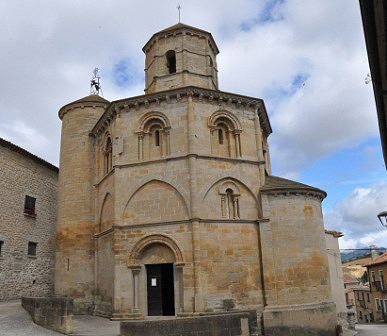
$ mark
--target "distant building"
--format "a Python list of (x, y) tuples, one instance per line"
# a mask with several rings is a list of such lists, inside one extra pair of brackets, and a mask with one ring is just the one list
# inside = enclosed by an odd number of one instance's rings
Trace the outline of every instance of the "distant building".
[(58, 168), (21, 148), (5, 140), (0, 138), (0, 203), (1, 207), (0, 214), (0, 301), (19, 298), (23, 295), (41, 296), (53, 294), (54, 265), (57, 194)]
[(383, 320), (387, 323), (387, 284), (386, 280), (387, 272), (387, 251), (380, 256), (364, 265), (367, 269), (368, 274), (369, 278), (370, 289), (372, 294), (372, 299), (373, 310), (375, 313), (375, 320)]
[(374, 321), (374, 316), (370, 293), (370, 286), (360, 285), (351, 289), (353, 291), (355, 303), (354, 308), (352, 308), (356, 310), (357, 322), (360, 323), (368, 323)]
[(353, 291), (353, 288), (355, 288), (359, 285), (359, 281), (350, 275), (346, 274), (345, 276), (344, 274), (344, 282), (345, 294), (346, 304), (348, 308), (355, 306), (355, 299)]

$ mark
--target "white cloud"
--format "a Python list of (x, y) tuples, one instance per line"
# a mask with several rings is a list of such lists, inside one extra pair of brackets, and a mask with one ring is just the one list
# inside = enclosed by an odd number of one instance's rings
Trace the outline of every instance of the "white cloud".
[(387, 209), (387, 182), (383, 182), (374, 185), (368, 188), (356, 188), (350, 194), (324, 215), (325, 221), (325, 226), (330, 229), (341, 231), (346, 235), (341, 240), (341, 248), (357, 248), (372, 245), (383, 246), (387, 247), (387, 229), (381, 225), (377, 217), (378, 213)]
[[(182, 22), (211, 31), (221, 51), (218, 60), (221, 89), (233, 92), (266, 98), (274, 132), (271, 139), (274, 170), (285, 176), (297, 176), (306, 165), (341, 148), (358, 144), (366, 137), (377, 132), (371, 87), (365, 87), (363, 79), (368, 70), (358, 5), (331, 0), (322, 2), (318, 0), (300, 1), (240, 0), (237, 5), (234, 0), (210, 1), (199, 0), (194, 2), (182, 1)], [(130, 61), (129, 74), (141, 80), (143, 76), (144, 58), (141, 48), (154, 32), (174, 24), (177, 20), (176, 2), (170, 0), (161, 2), (148, 0), (140, 3), (131, 1), (45, 1), (23, 2), (4, 0), (1, 6), (0, 17), (5, 33), (0, 36), (1, 49), (0, 116), (2, 121), (8, 124), (16, 120), (24, 121), (30, 115), (29, 125), (53, 142), (50, 152), (59, 150), (60, 123), (57, 118), (57, 110), (63, 105), (88, 94), (91, 72), (96, 65), (101, 69), (103, 92), (109, 101), (143, 93), (143, 83), (134, 82), (125, 90), (117, 86), (112, 71), (118, 63), (125, 59)], [(272, 13), (276, 21), (261, 23), (262, 11), (270, 3), (275, 3)], [(291, 82), (298, 74), (308, 75), (305, 85), (295, 90)], [(284, 97), (284, 91), (293, 91)], [(244, 25), (250, 28), (242, 32)], [(51, 161), (53, 156), (44, 156)]]

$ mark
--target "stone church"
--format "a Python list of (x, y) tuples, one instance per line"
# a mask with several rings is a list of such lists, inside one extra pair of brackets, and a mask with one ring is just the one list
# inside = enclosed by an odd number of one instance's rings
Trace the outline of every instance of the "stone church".
[(267, 335), (334, 335), (336, 324), (335, 306), (332, 302), (321, 203), (327, 194), (319, 189), (271, 175), (269, 148), (267, 140), (272, 131), (264, 103), (261, 99), (220, 91), (218, 83), (217, 55), (219, 51), (213, 37), (209, 32), (180, 23), (154, 34), (142, 49), (145, 54), (145, 94), (110, 102), (97, 95), (91, 95), (66, 105), (59, 110), (62, 127), (59, 182), (55, 288), (55, 294), (74, 298), (75, 313), (91, 313), (116, 319), (139, 319), (151, 316), (193, 316), (239, 310), (256, 310), (261, 329)]

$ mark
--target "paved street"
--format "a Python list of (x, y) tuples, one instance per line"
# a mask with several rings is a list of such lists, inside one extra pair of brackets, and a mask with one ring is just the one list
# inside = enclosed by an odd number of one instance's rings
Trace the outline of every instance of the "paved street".
[[(11, 302), (0, 302), (0, 336), (60, 336), (61, 334), (41, 327), (33, 323), (31, 318), (27, 312), (21, 307), (20, 301), (13, 301)], [(88, 316), (74, 316), (73, 323), (74, 333), (71, 335), (94, 336), (115, 336), (119, 335), (119, 322), (114, 322), (104, 318)], [(356, 326), (357, 336), (387, 336), (387, 324), (357, 324)]]
[[(48, 330), (33, 323), (33, 322), (30, 316), (22, 307), (19, 301), (13, 301), (11, 302), (0, 302), (0, 336), (59, 336), (63, 334)], [(115, 336), (119, 335), (119, 322), (114, 322), (104, 318), (91, 316), (74, 316), (73, 321), (73, 335), (92, 336)]]
[(34, 324), (30, 316), (21, 306), (20, 301), (14, 301), (10, 302), (0, 302), (0, 336), (59, 336), (63, 334), (52, 331), (46, 329)]
[(357, 336), (386, 336), (387, 334), (387, 324), (357, 324), (355, 328), (358, 332)]

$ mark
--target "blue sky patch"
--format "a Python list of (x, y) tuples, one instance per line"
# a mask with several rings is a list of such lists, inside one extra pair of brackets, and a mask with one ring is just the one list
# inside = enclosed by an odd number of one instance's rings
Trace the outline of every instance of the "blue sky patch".
[(274, 85), (270, 89), (266, 89), (263, 93), (263, 98), (268, 105), (272, 106), (271, 109), (275, 109), (275, 106), (282, 102), (283, 99), (288, 98), (294, 95), (297, 91), (303, 87), (310, 76), (305, 73), (299, 73), (292, 77), (290, 81), (286, 84), (279, 86)]
[(116, 63), (113, 68), (112, 74), (113, 82), (116, 86), (120, 88), (125, 89), (139, 82), (143, 81), (143, 77), (138, 72), (138, 67), (134, 67), (129, 58), (125, 58)]
[(272, 22), (276, 21), (284, 19), (283, 18), (283, 16), (278, 13), (278, 7), (285, 3), (285, 0), (269, 0), (271, 1), (267, 1), (263, 10), (260, 15), (259, 22), (262, 23)]
[(240, 26), (240, 29), (245, 32), (251, 31), (253, 27), (257, 25), (261, 25), (278, 21), (285, 19), (279, 11), (279, 7), (285, 3), (285, 0), (267, 0), (262, 11), (252, 20), (243, 22)]
[(359, 146), (352, 148), (339, 151), (309, 166), (302, 173), (302, 182), (323, 189), (328, 193), (328, 197), (324, 200), (323, 205), (325, 209), (330, 209), (336, 203), (351, 193), (354, 188), (366, 188), (386, 180), (385, 168), (379, 138), (371, 138)]

